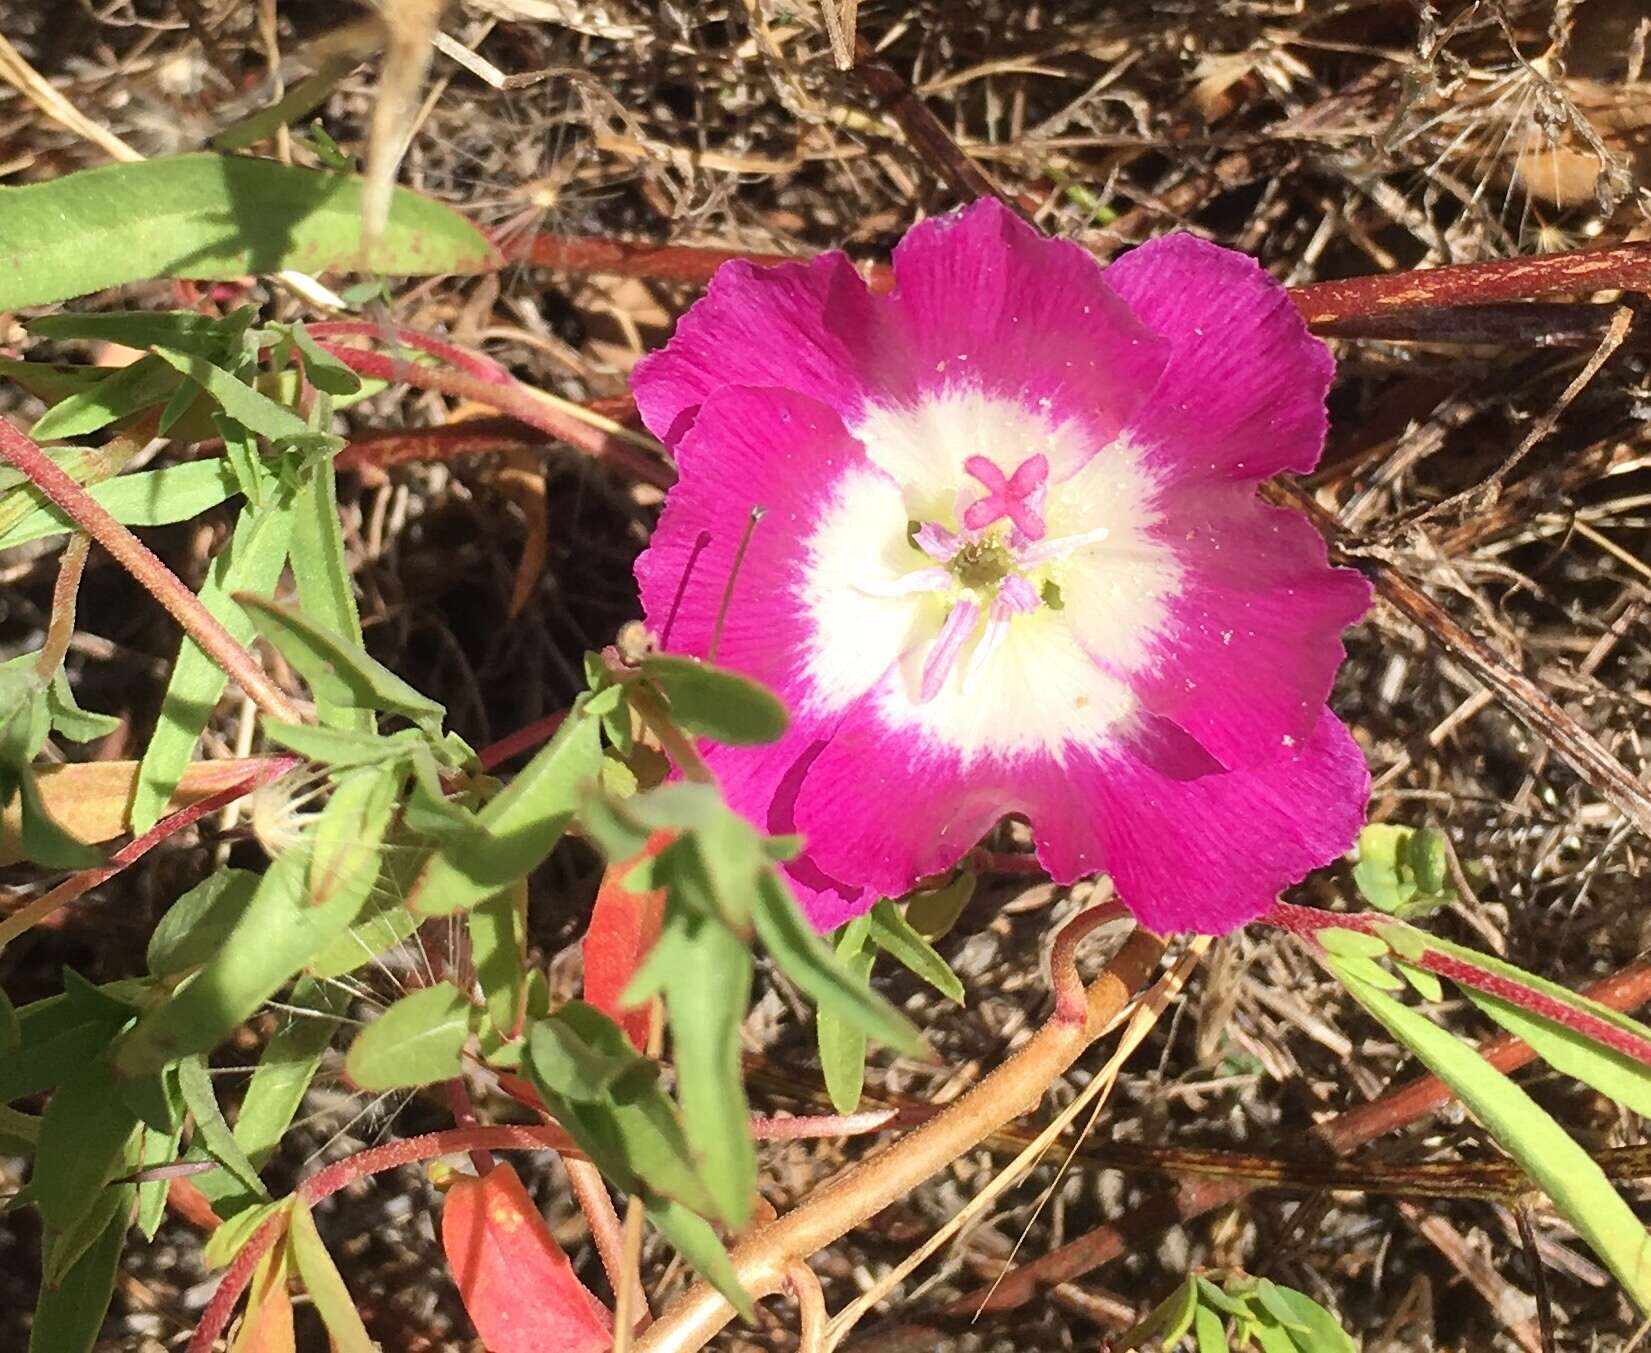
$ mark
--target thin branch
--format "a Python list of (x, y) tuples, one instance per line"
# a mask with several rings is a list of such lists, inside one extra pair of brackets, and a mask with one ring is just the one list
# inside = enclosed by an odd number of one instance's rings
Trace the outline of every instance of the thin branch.
[[(941, 1114), (873, 1156), (842, 1171), (786, 1215), (756, 1229), (729, 1256), (740, 1283), (755, 1300), (772, 1293), (784, 1282), (788, 1265), (828, 1245), (910, 1191), (1007, 1122), (1035, 1107), (1050, 1086), (1094, 1040), (1145, 982), (1164, 951), (1163, 941), (1148, 931), (1134, 930), (1103, 974), (1087, 991), (1087, 1018), (1081, 1023), (1051, 1020), (995, 1070)], [(717, 1289), (700, 1282), (666, 1311), (638, 1344), (638, 1353), (690, 1353), (704, 1346), (736, 1313)]]
[(259, 667), (255, 659), (146, 545), (114, 517), (27, 437), (6, 420), (0, 418), (0, 455), (28, 478), (46, 497), (121, 564), (168, 610), (190, 636), (222, 670), (229, 674), (268, 717), (285, 722), (305, 722), (303, 714)]

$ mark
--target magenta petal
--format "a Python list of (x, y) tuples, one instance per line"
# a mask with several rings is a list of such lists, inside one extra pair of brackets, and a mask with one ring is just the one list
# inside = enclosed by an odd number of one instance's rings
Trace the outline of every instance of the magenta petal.
[(1178, 779), (1163, 774), (1135, 752), (1122, 749), (1076, 762), (1035, 785), (1038, 802), (1030, 811), (1040, 860), (1058, 882), (1067, 882), (1103, 869), (1111, 875), (1121, 899), (1142, 924), (1158, 932), (1224, 933), (1261, 915), (1283, 890), (1350, 849), (1362, 825), (1371, 780), (1362, 753), (1342, 723), (1325, 710), (1308, 739), (1292, 755), (1254, 769)]
[[(646, 623), (666, 650), (708, 659), (718, 616), (727, 605), (715, 661), (768, 684), (794, 707), (805, 653), (801, 588), (806, 552), (799, 548), (831, 504), (831, 487), (849, 470), (867, 465), (863, 451), (830, 409), (808, 398), (780, 391), (732, 389), (711, 396), (676, 452), (682, 478), (672, 489), (648, 547), (635, 563)], [(752, 509), (761, 507), (764, 515), (752, 526)]]
[(1322, 536), (1298, 514), (1258, 503), (1246, 486), (1222, 490), (1172, 496), (1173, 509), (1155, 533), (1175, 552), (1184, 569), (1182, 592), (1169, 603), (1168, 623), (1155, 642), (1153, 661), (1129, 681), (1146, 708), (1181, 725), (1229, 770), (1271, 761), (1308, 736), (1319, 717), (1344, 654), (1340, 632), (1366, 612), (1371, 587), (1355, 570), (1330, 567)]
[(1167, 346), (1115, 294), (1094, 257), (1074, 243), (1044, 236), (995, 200), (985, 198), (964, 208), (917, 224), (893, 251), (895, 290), (891, 298), (924, 390), (967, 385), (1041, 409), (1056, 424), (1075, 418), (1093, 427), (1096, 447), (1111, 439), (1140, 406), (1162, 371)]
[(832, 251), (806, 263), (762, 268), (740, 261), (719, 268), (705, 295), (682, 316), (668, 345), (637, 363), (632, 381), (639, 410), (648, 428), (673, 447), (711, 392), (731, 386), (777, 387), (812, 396), (850, 421), (872, 394), (912, 385), (899, 374), (909, 370), (911, 355), (890, 341), (885, 304), (871, 295), (846, 255)]
[(966, 766), (949, 749), (887, 726), (876, 714), (874, 697), (849, 712), (803, 778), (796, 805), (796, 821), (809, 840), (809, 854), (827, 874), (864, 882), (876, 897), (897, 897), (912, 889), (920, 879), (952, 868), (1013, 805), (1006, 796), (1003, 775), (991, 765)]
[(1283, 287), (1250, 258), (1182, 233), (1148, 241), (1106, 268), (1105, 278), (1146, 325), (1169, 340), (1171, 349), (1161, 382), (1129, 427), (1131, 438), (1149, 452), (1148, 463), (1162, 482), (1256, 481), (1283, 471), (1308, 472), (1318, 463), (1326, 428), (1325, 398), (1335, 367), (1326, 345), (1311, 335)]

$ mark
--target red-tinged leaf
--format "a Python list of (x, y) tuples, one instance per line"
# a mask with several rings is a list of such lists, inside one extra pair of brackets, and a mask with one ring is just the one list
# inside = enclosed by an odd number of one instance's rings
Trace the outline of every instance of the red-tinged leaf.
[(441, 1243), (466, 1308), (488, 1353), (605, 1353), (612, 1343), (611, 1314), (579, 1280), (512, 1167), (501, 1163), (483, 1177), (463, 1179), (448, 1190), (443, 1207)]
[(246, 1315), (231, 1349), (231, 1353), (296, 1353), (293, 1307), (289, 1289), (290, 1259), (288, 1246), (284, 1237), (259, 1262), (250, 1287)]
[(622, 881), (643, 861), (658, 855), (675, 837), (671, 831), (654, 832), (637, 856), (608, 866), (598, 892), (590, 925), (583, 943), (584, 965), (584, 999), (620, 1024), (636, 1048), (646, 1051), (650, 1020), (649, 1008), (623, 1009), (617, 1000), (660, 934), (665, 900), (663, 889), (638, 894), (624, 887)]

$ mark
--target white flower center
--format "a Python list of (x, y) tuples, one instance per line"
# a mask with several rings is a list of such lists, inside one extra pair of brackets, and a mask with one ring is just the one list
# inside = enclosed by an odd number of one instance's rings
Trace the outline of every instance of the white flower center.
[(872, 691), (887, 725), (944, 743), (970, 759), (1042, 751), (1059, 757), (1067, 743), (1096, 747), (1134, 710), (1127, 677), (1146, 663), (1181, 576), (1176, 559), (1148, 530), (1157, 521), (1154, 486), (1133, 448), (1121, 441), (1095, 449), (1087, 429), (1073, 421), (1058, 426), (1018, 401), (954, 388), (913, 407), (874, 407), (853, 431), (884, 476), (868, 470), (845, 476), (810, 540), (800, 599), (808, 624), (806, 667), (816, 715), (839, 712)]

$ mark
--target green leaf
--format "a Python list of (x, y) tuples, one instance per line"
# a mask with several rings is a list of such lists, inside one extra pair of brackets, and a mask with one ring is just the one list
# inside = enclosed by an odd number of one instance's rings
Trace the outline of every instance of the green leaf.
[(60, 1231), (69, 1231), (95, 1206), (121, 1162), (127, 1144), (139, 1121), (120, 1095), (106, 1060), (99, 1058), (73, 1068), (51, 1096), (42, 1119), (40, 1141), (30, 1182), (43, 1224)]
[[(24, 857), (35, 864), (54, 869), (81, 870), (99, 867), (105, 862), (103, 854), (65, 831), (50, 814), (40, 793), (32, 766), (9, 767), (21, 801), (21, 843)], [(7, 771), (0, 767), (0, 781), (4, 780)]]
[(978, 879), (973, 871), (964, 869), (940, 888), (912, 894), (906, 904), (905, 917), (914, 929), (932, 943), (948, 934), (972, 899)]
[(192, 154), (90, 168), (41, 183), (0, 189), (0, 311), (44, 304), (158, 276), (221, 280), (288, 270), (315, 273), (336, 267), (415, 275), (488, 271), (497, 266), (497, 254), (475, 228), (457, 212), (400, 188), (395, 189), (388, 222), (369, 260), (361, 258), (361, 181), (358, 177), (316, 172), (249, 157)]
[(242, 591), (234, 598), (247, 612), (258, 632), (271, 642), (307, 681), (318, 699), (362, 709), (378, 709), (400, 715), (432, 732), (439, 724), (445, 710), (371, 657), (364, 649), (316, 623), (295, 608), (284, 606), (258, 595)]
[(649, 1202), (646, 1209), (648, 1218), (660, 1233), (702, 1277), (719, 1291), (746, 1321), (755, 1321), (754, 1303), (739, 1281), (738, 1274), (715, 1232), (705, 1220), (685, 1207), (669, 1200), (657, 1199)]
[(398, 999), (356, 1037), (345, 1060), (346, 1071), (354, 1085), (370, 1092), (425, 1085), (454, 1078), (462, 1073), (462, 1051), (476, 1012), (464, 995), (451, 982), (443, 981)]
[(154, 355), (193, 381), (230, 417), (257, 436), (273, 441), (305, 434), (309, 427), (298, 414), (261, 394), (237, 376), (199, 355), (163, 347), (155, 349)]
[(85, 743), (108, 736), (123, 725), (119, 717), (87, 711), (81, 708), (75, 698), (65, 671), (60, 668), (54, 675), (47, 689), (47, 704), (53, 731), (75, 742)]
[(786, 975), (822, 1009), (827, 1009), (890, 1047), (909, 1054), (918, 1054), (924, 1045), (916, 1027), (848, 970), (806, 923), (788, 889), (770, 869), (760, 880), (753, 915), (759, 937)]
[(526, 970), (526, 934), (527, 888), (525, 880), (478, 903), (469, 913), (468, 920), (473, 965), (489, 1019), (494, 1029), (507, 1037), (513, 1030), (522, 1008)]
[(126, 1228), (126, 1217), (116, 1215), (94, 1242), (83, 1252), (57, 1286), (44, 1288), (34, 1312), (29, 1345), (30, 1353), (91, 1353), (113, 1294)]
[(362, 385), (361, 377), (336, 357), (319, 346), (311, 336), (302, 322), (295, 322), (288, 331), (303, 358), (305, 378), (316, 388), (334, 396), (348, 396), (357, 392)]
[[(130, 815), (134, 831), (145, 832), (159, 820), (227, 683), (227, 675), (190, 636), (183, 636), (162, 703), (157, 725), (143, 756)], [(207, 611), (220, 621), (235, 639), (244, 643), (252, 637), (253, 624), (231, 597), (245, 590), (272, 591), (286, 562), (292, 528), (290, 504), (273, 498), (261, 511), (248, 507), (240, 514), (229, 545), (215, 557), (197, 596)]]
[(227, 869), (214, 873), (179, 898), (162, 917), (150, 939), (146, 957), (147, 969), (157, 977), (171, 977), (206, 962), (215, 954), (239, 922), (251, 902), (260, 881), (259, 876), (245, 870)]
[[(170, 1181), (164, 1178), (146, 1181), (136, 1187), (137, 1202), (134, 1223), (146, 1240), (152, 1241), (164, 1221)], [(183, 1127), (181, 1121), (177, 1128), (166, 1133), (148, 1127), (144, 1132), (138, 1163), (139, 1169), (152, 1169), (168, 1165), (177, 1160)]]
[(681, 729), (730, 745), (752, 745), (773, 742), (783, 735), (789, 721), (784, 705), (770, 690), (743, 676), (688, 657), (655, 654), (644, 658), (640, 664), (641, 674), (667, 696), (672, 719)]
[(662, 933), (660, 944), (669, 946), (679, 960), (666, 969), (664, 989), (678, 1080), (678, 1096), (688, 1141), (725, 1223), (739, 1231), (749, 1222), (757, 1183), (757, 1164), (742, 1079), (740, 1029), (749, 1005), (752, 964), (747, 946), (713, 917), (683, 916)]
[(293, 1262), (330, 1338), (333, 1353), (378, 1353), (369, 1337), (345, 1285), (316, 1228), (311, 1212), (302, 1198), (295, 1195), (291, 1201), (289, 1240)]
[(270, 1197), (255, 1167), (247, 1157), (225, 1121), (203, 1058), (192, 1056), (181, 1059), (177, 1067), (178, 1081), (185, 1102), (195, 1122), (194, 1143), (248, 1191), (265, 1202)]
[(1443, 999), (1443, 989), (1438, 977), (1429, 971), (1404, 962), (1400, 962), (1395, 965), (1401, 977), (1425, 1000), (1436, 1003)]
[(243, 1096), (234, 1129), (235, 1140), (256, 1168), (270, 1160), (301, 1104), (349, 1002), (349, 993), (341, 986), (301, 977), (284, 1002), (288, 1020), (269, 1040)]
[(219, 952), (165, 1003), (147, 1011), (115, 1045), (116, 1071), (125, 1076), (145, 1075), (182, 1056), (208, 1051), (253, 1013), (319, 951), (350, 924), (359, 903), (346, 894), (325, 905), (311, 906), (307, 898), (305, 852), (289, 851), (279, 856), (265, 873), (249, 907)]
[(1651, 1313), (1651, 1245), (1644, 1226), (1613, 1187), (1593, 1158), (1513, 1082), (1443, 1028), (1370, 985), (1342, 972), (1339, 961), (1331, 958), (1327, 964), (1360, 1003), (1435, 1074), (1450, 1087), (1498, 1143), (1543, 1190), (1601, 1258), (1644, 1313)]
[(890, 900), (878, 901), (870, 915), (870, 937), (873, 943), (946, 998), (962, 1004), (965, 994), (961, 982), (943, 958)]
[(417, 729), (403, 729), (388, 735), (336, 727), (318, 727), (265, 719), (259, 725), (269, 740), (315, 763), (340, 770), (383, 764), (408, 757), (412, 747), (425, 741), (424, 735)]
[(302, 117), (324, 103), (342, 79), (355, 70), (361, 63), (357, 55), (350, 53), (323, 56), (314, 73), (291, 87), (282, 98), (221, 130), (212, 137), (210, 144), (215, 151), (228, 152), (247, 149), (270, 137), (281, 127)]
[(576, 715), (564, 721), (554, 737), (476, 817), (476, 830), (443, 842), (426, 869), (410, 904), (419, 915), (443, 915), (471, 907), (526, 876), (550, 854), (572, 817), (581, 789), (594, 781), (602, 764), (598, 723)]
[[(627, 1191), (640, 1190), (646, 1198), (669, 1197), (704, 1215), (715, 1215), (716, 1204), (699, 1173), (675, 1106), (657, 1083), (657, 1068), (637, 1053), (617, 1024), (584, 1002), (569, 1002), (548, 1019), (537, 1021), (529, 1033), (525, 1068), (552, 1112), (609, 1179)], [(576, 1039), (585, 1054), (578, 1084), (594, 1084), (590, 1066), (605, 1066), (606, 1087), (600, 1095), (579, 1100), (559, 1090), (570, 1074), (568, 1051)]]
[(1503, 1028), (1529, 1044), (1553, 1068), (1644, 1116), (1651, 1116), (1651, 1068), (1558, 1023), (1530, 1013), (1502, 999), (1470, 988), (1464, 988), (1466, 994), (1480, 1010)]
[(159, 357), (145, 355), (128, 366), (108, 372), (86, 390), (70, 395), (49, 409), (31, 428), (31, 439), (41, 442), (84, 436), (129, 415), (167, 399), (179, 384), (177, 374)]
[(0, 1058), (9, 1058), (18, 1051), (22, 1044), (22, 1030), (15, 1006), (4, 991), (0, 988)]
[(1316, 932), (1316, 938), (1327, 953), (1337, 957), (1376, 959), (1384, 958), (1392, 951), (1388, 942), (1379, 936), (1343, 927), (1327, 927)]
[[(296, 1201), (296, 1195), (290, 1195), (272, 1202), (248, 1208), (228, 1218), (207, 1237), (202, 1249), (202, 1262), (210, 1269), (220, 1268), (230, 1263), (237, 1253), (268, 1220), (289, 1210)], [(213, 1179), (211, 1174), (200, 1176), (202, 1181)]]
[[(868, 1038), (862, 1029), (842, 1019), (830, 1010), (822, 1007), (816, 1015), (817, 1043), (827, 1090), (834, 1108), (840, 1114), (849, 1114), (857, 1109), (862, 1095)], [(875, 961), (875, 952), (870, 943), (871, 917), (863, 914), (843, 927), (836, 945), (836, 956), (854, 977), (863, 982), (868, 980)]]
[(1228, 1345), (1220, 1317), (1208, 1307), (1199, 1305), (1194, 1314), (1194, 1332), (1198, 1353), (1228, 1353)]
[[(187, 520), (221, 503), (239, 492), (239, 485), (227, 462), (216, 458), (120, 476), (88, 487), (89, 496), (121, 523), (136, 527), (165, 525)], [(55, 505), (45, 505), (28, 513), (0, 535), (0, 548), (6, 548), (79, 530)]]
[(315, 824), (309, 874), (310, 900), (315, 906), (329, 905), (345, 897), (353, 900), (347, 905), (353, 913), (365, 902), (381, 872), (383, 840), (390, 827), (404, 776), (396, 767), (372, 767), (344, 773)]
[(1374, 908), (1403, 917), (1426, 915), (1453, 900), (1449, 882), (1449, 845), (1443, 833), (1431, 828), (1417, 829), (1395, 824), (1371, 823), (1360, 832), (1353, 875), (1356, 886)]
[(1286, 1287), (1268, 1284), (1276, 1296), (1280, 1306), (1289, 1312), (1293, 1322), (1302, 1332), (1293, 1336), (1300, 1353), (1358, 1353), (1353, 1340), (1329, 1310), (1299, 1291)]

